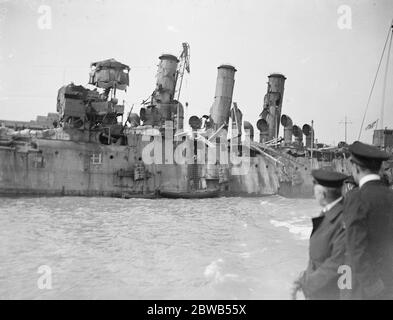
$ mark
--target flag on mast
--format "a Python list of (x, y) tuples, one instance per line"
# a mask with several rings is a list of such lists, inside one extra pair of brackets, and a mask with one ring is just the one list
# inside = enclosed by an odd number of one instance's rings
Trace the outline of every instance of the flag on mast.
[(366, 126), (365, 130), (368, 130), (374, 128), (377, 124), (379, 119), (378, 119), (373, 122)]

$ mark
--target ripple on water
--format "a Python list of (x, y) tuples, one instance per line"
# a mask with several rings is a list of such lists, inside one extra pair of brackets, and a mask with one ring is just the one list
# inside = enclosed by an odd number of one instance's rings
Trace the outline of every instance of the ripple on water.
[[(294, 275), (304, 268), (307, 257), (307, 242), (294, 231), (296, 226), (302, 227), (310, 224), (309, 218), (317, 209), (311, 200), (286, 199), (276, 196), (260, 198), (226, 198), (195, 200), (83, 198), (2, 198), (0, 204), (0, 298), (7, 299), (89, 298), (170, 299), (242, 299), (289, 298), (289, 288)], [(48, 265), (52, 271), (52, 290), (41, 290), (37, 289), (38, 269), (42, 265)]]

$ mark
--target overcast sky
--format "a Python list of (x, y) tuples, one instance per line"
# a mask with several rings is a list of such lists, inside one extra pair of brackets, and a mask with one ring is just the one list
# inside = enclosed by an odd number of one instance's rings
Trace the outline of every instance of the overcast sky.
[[(329, 144), (344, 140), (344, 125), (340, 123), (346, 115), (351, 123), (347, 126), (349, 143), (357, 138), (365, 107), (393, 13), (393, 0), (345, 0), (145, 0), (141, 1), (103, 0), (55, 0), (51, 1), (29, 0), (0, 0), (0, 119), (27, 120), (56, 111), (57, 88), (72, 81), (77, 84), (87, 84), (90, 62), (112, 57), (131, 66), (129, 90), (125, 96), (129, 104), (135, 103), (135, 111), (139, 112), (139, 105), (154, 89), (158, 56), (163, 53), (181, 54), (182, 42), (189, 42), (191, 49), (191, 73), (185, 76), (181, 101), (189, 103), (188, 116), (207, 114), (213, 101), (218, 66), (223, 63), (233, 64), (237, 69), (233, 99), (243, 112), (243, 119), (255, 124), (260, 113), (268, 75), (273, 72), (283, 73), (287, 77), (284, 96), (283, 113), (288, 114), (299, 126), (314, 120), (316, 139)], [(379, 77), (366, 119), (365, 125), (379, 118), (382, 92), (383, 72)], [(384, 125), (393, 128), (393, 65), (391, 65), (387, 86), (387, 94)], [(342, 29), (343, 15), (339, 8), (344, 5), (351, 9), (352, 21), (350, 28)], [(51, 24), (48, 30), (48, 20), (43, 20), (46, 4), (51, 10)], [(371, 142), (372, 130), (362, 132), (362, 141)]]

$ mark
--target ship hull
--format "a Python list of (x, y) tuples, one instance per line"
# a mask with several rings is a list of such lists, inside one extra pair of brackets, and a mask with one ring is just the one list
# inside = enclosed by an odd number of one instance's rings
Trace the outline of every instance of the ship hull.
[[(139, 164), (145, 144), (140, 137), (135, 136), (128, 145), (104, 145), (99, 143), (70, 141), (51, 139), (35, 139), (36, 148), (29, 147), (29, 142), (17, 147), (13, 146), (0, 146), (0, 196), (77, 196), (100, 197), (139, 198), (153, 198), (160, 197), (160, 191), (169, 190), (182, 197), (193, 198), (192, 192), (188, 194), (190, 177), (190, 165), (184, 164), (143, 164), (146, 173), (138, 178), (134, 168)], [(262, 156), (258, 155), (246, 162), (236, 166), (228, 166), (228, 175), (222, 182), (218, 176), (209, 176), (206, 165), (200, 165), (201, 184), (206, 193), (196, 193), (195, 198), (202, 197), (231, 196), (262, 196), (278, 194), (280, 186), (277, 169)]]
[(161, 197), (168, 198), (176, 199), (180, 198), (187, 199), (195, 199), (212, 198), (219, 197), (220, 195), (220, 190), (202, 190), (204, 191), (177, 192), (165, 191), (161, 191), (160, 194)]
[(349, 172), (348, 162), (343, 159), (336, 159), (332, 161), (315, 161), (311, 167), (310, 159), (298, 158), (289, 165), (284, 166), (278, 165), (268, 157), (257, 154), (238, 165), (227, 165), (226, 176), (220, 176), (216, 167), (202, 164), (198, 165), (197, 174), (202, 183), (192, 190), (201, 189), (190, 193), (190, 180), (194, 179), (195, 169), (193, 165), (181, 164), (143, 164), (145, 171), (143, 175), (138, 176), (135, 170), (140, 161), (146, 143), (142, 141), (141, 136), (134, 136), (128, 145), (106, 145), (90, 142), (82, 142), (46, 139), (35, 139), (36, 148), (30, 148), (27, 142), (16, 147), (11, 144), (0, 146), (0, 196), (78, 196), (99, 197), (144, 198), (168, 197), (175, 198), (195, 198), (225, 196), (242, 196), (257, 197), (277, 194), (290, 198), (312, 198), (313, 185), (310, 173), (312, 168), (329, 168), (339, 172)]

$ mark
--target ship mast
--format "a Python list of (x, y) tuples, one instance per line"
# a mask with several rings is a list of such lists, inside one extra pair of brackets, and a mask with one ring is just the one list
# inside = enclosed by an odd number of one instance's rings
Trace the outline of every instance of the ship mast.
[(347, 126), (348, 124), (352, 124), (353, 123), (347, 120), (347, 116), (345, 114), (345, 118), (344, 121), (339, 122), (339, 124), (344, 124), (344, 129), (345, 133), (344, 138), (345, 143), (347, 144)]
[(386, 60), (386, 64), (385, 71), (383, 87), (382, 100), (380, 118), (380, 129), (384, 129), (384, 124), (383, 120), (384, 116), (385, 100), (386, 96), (386, 90), (387, 80), (389, 65), (391, 49), (392, 45), (393, 33), (393, 20), (391, 25), (390, 32), (390, 38), (388, 51)]
[(389, 62), (391, 50), (393, 38), (393, 19), (390, 25), (384, 46), (382, 52), (376, 73), (373, 82), (371, 89), (366, 106), (362, 121), (358, 137), (358, 140), (360, 140), (367, 111), (371, 100), (372, 95), (376, 82), (378, 75), (385, 53), (389, 41), (388, 51), (386, 58), (386, 63), (384, 79), (383, 88), (382, 101), (380, 115), (379, 123), (382, 130), (384, 125), (383, 122), (385, 102), (386, 89), (388, 70), (389, 66)]
[[(183, 79), (185, 71), (187, 71), (187, 73), (190, 73), (190, 47), (188, 43), (184, 42), (183, 44), (182, 42), (183, 50), (179, 58), (180, 62), (180, 64), (176, 74), (176, 78), (175, 83), (176, 83), (176, 87), (175, 91), (177, 92), (177, 101), (179, 101), (180, 97), (181, 88), (182, 88)], [(180, 77), (180, 83), (177, 82)]]

